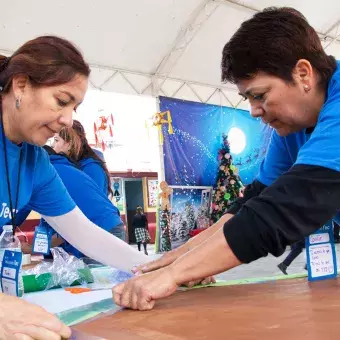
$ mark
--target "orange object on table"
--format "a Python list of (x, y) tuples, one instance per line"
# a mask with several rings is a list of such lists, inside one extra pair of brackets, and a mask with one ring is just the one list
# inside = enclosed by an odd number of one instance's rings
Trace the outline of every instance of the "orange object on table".
[(66, 290), (64, 291), (67, 291), (73, 294), (78, 294), (86, 292), (90, 292), (91, 290), (90, 288), (82, 287), (69, 287), (64, 289)]

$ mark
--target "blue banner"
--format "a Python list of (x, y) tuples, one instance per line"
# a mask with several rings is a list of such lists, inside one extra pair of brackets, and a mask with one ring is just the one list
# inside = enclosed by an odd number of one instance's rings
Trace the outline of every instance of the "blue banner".
[(165, 178), (169, 185), (215, 186), (218, 164), (218, 151), (221, 146), (223, 134), (228, 134), (234, 165), (238, 168), (241, 179), (244, 184), (251, 183), (258, 173), (260, 164), (265, 154), (272, 130), (263, 124), (260, 119), (252, 118), (248, 111), (213, 105), (186, 101), (164, 97), (160, 97), (160, 111), (171, 111), (174, 134), (169, 135), (167, 126), (163, 125)]

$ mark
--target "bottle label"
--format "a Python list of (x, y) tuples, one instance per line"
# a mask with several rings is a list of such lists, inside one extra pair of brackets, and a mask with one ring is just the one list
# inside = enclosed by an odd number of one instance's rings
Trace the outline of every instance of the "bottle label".
[(19, 296), (19, 275), (21, 267), (22, 261), (22, 251), (17, 251), (5, 250), (1, 268), (1, 278), (2, 290), (4, 294), (15, 296)]
[(51, 232), (48, 231), (46, 227), (42, 226), (38, 226), (37, 228), (36, 226), (33, 242), (33, 246), (32, 251), (34, 254), (38, 254), (49, 255), (50, 251), (51, 241), (52, 236)]

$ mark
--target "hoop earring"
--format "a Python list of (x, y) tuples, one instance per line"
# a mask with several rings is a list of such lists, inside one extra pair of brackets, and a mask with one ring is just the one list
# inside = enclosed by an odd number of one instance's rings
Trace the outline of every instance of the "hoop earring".
[(21, 104), (21, 99), (19, 96), (16, 100), (16, 108), (19, 109)]

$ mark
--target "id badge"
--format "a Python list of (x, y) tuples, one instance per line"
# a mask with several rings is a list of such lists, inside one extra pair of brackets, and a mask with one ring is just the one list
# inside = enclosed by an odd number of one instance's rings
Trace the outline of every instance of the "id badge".
[(51, 240), (52, 236), (51, 232), (49, 232), (47, 228), (43, 226), (37, 226), (35, 230), (33, 242), (32, 253), (37, 254), (49, 255), (50, 254)]
[(19, 274), (21, 266), (22, 260), (22, 252), (15, 251), (5, 250), (1, 270), (1, 280), (2, 290), (5, 294), (13, 296), (19, 296)]

